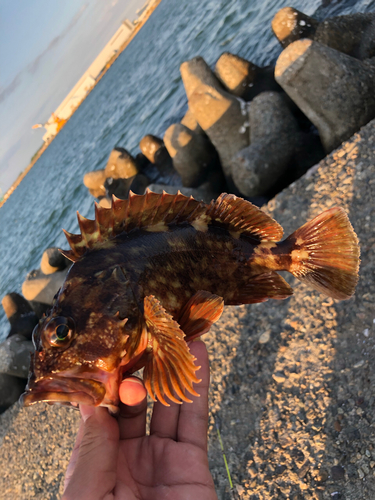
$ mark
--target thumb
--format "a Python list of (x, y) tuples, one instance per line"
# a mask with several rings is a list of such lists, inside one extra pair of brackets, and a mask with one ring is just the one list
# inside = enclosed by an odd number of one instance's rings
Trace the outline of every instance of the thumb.
[(78, 455), (72, 459), (74, 469), (67, 481), (66, 488), (62, 500), (101, 500), (114, 489), (116, 480), (116, 473), (119, 439), (119, 431), (116, 419), (110, 416), (107, 409), (102, 407), (89, 407), (82, 405), (81, 408), (82, 420), (78, 438), (76, 438), (81, 440), (78, 451)]

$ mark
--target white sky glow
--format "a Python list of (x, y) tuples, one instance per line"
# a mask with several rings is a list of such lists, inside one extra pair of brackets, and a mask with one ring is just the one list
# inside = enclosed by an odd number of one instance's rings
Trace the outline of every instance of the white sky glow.
[(144, 4), (146, 0), (35, 0), (31, 2), (23, 0), (0, 0), (0, 16), (1, 20), (0, 39), (0, 188), (3, 194), (8, 190), (19, 174), (25, 169), (34, 153), (43, 143), (44, 128), (32, 130), (32, 125), (45, 122), (85, 71), (125, 18), (134, 19), (136, 10)]

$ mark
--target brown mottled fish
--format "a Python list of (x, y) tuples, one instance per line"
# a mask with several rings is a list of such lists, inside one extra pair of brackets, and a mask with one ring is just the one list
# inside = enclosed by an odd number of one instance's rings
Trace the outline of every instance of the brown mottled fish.
[(225, 305), (252, 304), (272, 299), (285, 299), (293, 293), (292, 289), (276, 271), (285, 270), (317, 290), (336, 299), (348, 299), (354, 292), (358, 277), (359, 251), (357, 238), (344, 211), (337, 207), (327, 210), (280, 242), (283, 232), (281, 226), (257, 207), (231, 194), (223, 194), (209, 205), (181, 195), (157, 194), (149, 191), (141, 196), (131, 194), (128, 200), (113, 199), (111, 209), (97, 208), (94, 222), (78, 215), (81, 235), (66, 234), (71, 250), (62, 253), (74, 262), (47, 316), (42, 319), (33, 334), (35, 349), (32, 359), (28, 386), (23, 398), (25, 406), (41, 401), (76, 405), (80, 403), (107, 406), (115, 414), (119, 403), (119, 384), (124, 376), (144, 367), (143, 378), (150, 397), (167, 405), (167, 398), (173, 402), (189, 401), (186, 393), (195, 394), (193, 383), (198, 383), (194, 358), (190, 353), (187, 342), (207, 332), (213, 323), (219, 319)]

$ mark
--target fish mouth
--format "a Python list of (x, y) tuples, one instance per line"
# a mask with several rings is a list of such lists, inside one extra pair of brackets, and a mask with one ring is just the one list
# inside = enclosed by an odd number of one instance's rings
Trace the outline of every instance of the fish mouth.
[(52, 404), (59, 403), (65, 405), (76, 406), (80, 404), (90, 405), (96, 406), (100, 405), (104, 398), (106, 393), (106, 389), (103, 383), (95, 380), (79, 378), (67, 378), (55, 376), (43, 378), (37, 381), (30, 380), (26, 388), (26, 392), (21, 395), (21, 400), (24, 406), (30, 406), (36, 403), (45, 402)]

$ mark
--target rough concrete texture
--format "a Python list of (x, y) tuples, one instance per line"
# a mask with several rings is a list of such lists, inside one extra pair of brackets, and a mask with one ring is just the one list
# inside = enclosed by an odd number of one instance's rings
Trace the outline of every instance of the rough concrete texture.
[(99, 169), (101, 170), (93, 171), (89, 172), (84, 175), (83, 180), (84, 185), (87, 187), (91, 195), (97, 198), (104, 197), (106, 193), (105, 189), (104, 184), (106, 178), (106, 174), (104, 169)]
[[(345, 144), (269, 203), (266, 209), (284, 227), (286, 235), (323, 210), (337, 204), (345, 208), (359, 237), (362, 259), (359, 282), (355, 296), (347, 302), (337, 302), (327, 298), (299, 283), (293, 278), (288, 278), (295, 291), (294, 296), (284, 301), (271, 301), (257, 305), (226, 308), (222, 318), (205, 337), (210, 356), (212, 372), (210, 394), (209, 460), (220, 500), (234, 499), (371, 500), (375, 499), (375, 366), (373, 362), (375, 350), (375, 274), (374, 270), (375, 252), (375, 122), (371, 122)], [(0, 499), (36, 500), (58, 499), (62, 492), (62, 481), (77, 431), (78, 415), (74, 410), (41, 404), (25, 409), (15, 405), (0, 417), (0, 435), (2, 442), (0, 453)], [(215, 424), (219, 426), (235, 492), (230, 491)]]
[(30, 355), (34, 350), (32, 342), (28, 340), (23, 336), (19, 334), (15, 334), (10, 337), (0, 344), (0, 373), (4, 373), (25, 379), (27, 379), (29, 370), (30, 359)]
[(68, 269), (56, 272), (48, 275), (44, 275), (41, 270), (34, 270), (29, 273), (22, 285), (22, 295), (29, 301), (36, 301), (52, 305), (53, 299), (55, 295), (64, 282)]
[(313, 38), (314, 40), (346, 54), (363, 59), (367, 57), (372, 57), (375, 55), (374, 48), (375, 48), (374, 41), (370, 45), (371, 29), (368, 31), (369, 27), (374, 21), (375, 17), (375, 13), (356, 13), (354, 14), (335, 17), (322, 21), (317, 28)]
[(7, 317), (10, 322), (23, 315), (32, 312), (32, 309), (28, 301), (21, 295), (17, 293), (13, 292), (4, 296), (1, 302), (2, 306)]
[(313, 123), (319, 131), (322, 142), (327, 152), (335, 148), (375, 116), (375, 66), (369, 63), (365, 63), (312, 40), (304, 39), (291, 44), (282, 52), (277, 61), (275, 69), (275, 78), (289, 96)]
[(174, 169), (172, 160), (166, 147), (163, 144), (155, 153), (154, 158), (157, 169), (162, 176), (172, 176), (176, 173)]
[(107, 164), (105, 168), (105, 176), (106, 178), (110, 177), (115, 179), (120, 178), (127, 178), (132, 177), (138, 173), (138, 167), (134, 159), (129, 152), (124, 149), (119, 147), (111, 151)]
[(105, 170), (103, 169), (99, 169), (101, 170), (92, 171), (85, 174), (83, 178), (83, 182), (85, 186), (89, 189), (96, 189), (100, 188), (104, 184), (106, 177)]
[(240, 150), (249, 144), (246, 132), (248, 124), (247, 112), (245, 103), (241, 102), (234, 96), (224, 90), (221, 84), (202, 57), (198, 56), (181, 64), (180, 69), (181, 75), (188, 101), (189, 109), (199, 125), (207, 135), (219, 154), (220, 160), (228, 186), (231, 190), (235, 189), (231, 176), (230, 159)]
[(216, 89), (222, 89), (222, 86), (208, 65), (202, 57), (198, 56), (188, 61), (183, 62), (180, 67), (180, 71), (187, 98), (189, 99), (196, 89), (202, 84), (208, 85)]
[(366, 27), (363, 33), (360, 45), (358, 49), (358, 56), (361, 60), (373, 57), (375, 56), (375, 17), (370, 24)]
[(259, 67), (248, 61), (234, 54), (226, 52), (221, 55), (216, 64), (215, 69), (215, 73), (225, 89), (232, 94), (248, 102), (260, 93), (266, 91), (274, 91), (281, 92), (282, 90), (280, 86), (276, 81), (274, 77), (274, 66)]
[(165, 145), (173, 161), (174, 167), (181, 177), (183, 185), (187, 187), (197, 187), (205, 181), (210, 171), (216, 169), (222, 176), (220, 163), (218, 155), (212, 143), (208, 140), (207, 136), (194, 132), (182, 124), (172, 124), (166, 131), (164, 137)]
[(375, 45), (373, 36), (374, 32), (374, 25), (375, 13), (359, 13), (329, 18), (319, 23), (316, 19), (312, 18), (292, 7), (286, 7), (279, 10), (274, 17), (272, 21), (272, 29), (284, 49), (294, 41), (306, 38), (317, 41), (334, 49), (357, 58), (363, 59), (375, 56)]
[(129, 194), (130, 189), (134, 194), (143, 194), (145, 189), (149, 182), (148, 178), (142, 174), (138, 174), (128, 179), (114, 179), (110, 178), (106, 180), (105, 184), (106, 190), (106, 196), (111, 203), (112, 199), (112, 195), (122, 199), (127, 199)]
[(219, 80), (228, 91), (239, 97), (243, 97), (246, 93), (248, 86), (254, 84), (255, 77), (257, 72), (260, 68), (248, 61), (242, 58), (237, 55), (226, 52), (219, 57), (215, 67), (215, 73)]
[(70, 267), (71, 263), (67, 258), (62, 255), (58, 248), (54, 247), (46, 249), (43, 253), (41, 260), (40, 267), (41, 271), (45, 274), (51, 274), (57, 271), (61, 271), (67, 267)]
[(294, 41), (304, 38), (310, 38), (312, 39), (319, 24), (319, 22), (313, 18), (312, 18), (292, 7), (284, 7), (277, 12), (274, 17), (271, 24), (273, 32), (283, 48), (285, 48)]
[[(5, 411), (14, 405), (18, 405), (18, 401), (25, 388), (26, 380), (9, 374), (0, 372), (0, 413)], [(2, 496), (2, 486), (0, 486), (0, 498), (14, 498), (11, 494), (8, 496)]]
[(189, 107), (193, 113), (199, 124), (206, 133), (217, 151), (219, 155), (221, 164), (229, 187), (232, 189), (233, 182), (231, 175), (231, 167), (230, 162), (233, 156), (239, 151), (249, 145), (248, 130), (248, 114), (246, 104), (224, 90), (219, 90), (209, 85), (202, 84), (195, 89), (189, 100)]
[(99, 199), (106, 195), (105, 189), (100, 187), (101, 188), (93, 189), (89, 188), (88, 190), (91, 195), (92, 196)]
[(234, 183), (242, 194), (246, 196), (260, 196), (267, 192), (287, 170), (295, 151), (298, 137), (298, 125), (280, 93), (274, 92), (263, 92), (253, 99), (249, 106), (249, 119), (250, 124), (249, 131), (250, 146), (240, 151), (231, 161), (231, 170)]
[(155, 155), (160, 148), (164, 146), (163, 140), (153, 135), (149, 134), (141, 139), (139, 146), (141, 151), (151, 163), (155, 163)]
[(101, 198), (98, 203), (100, 207), (105, 208), (111, 208), (112, 202), (108, 198), (104, 197), (105, 198)]
[(181, 121), (180, 123), (196, 133), (199, 133), (205, 135), (204, 131), (202, 129), (199, 125), (190, 109), (188, 109)]
[(284, 134), (288, 136), (293, 136), (297, 134), (298, 126), (282, 95), (275, 92), (264, 92), (259, 95), (250, 103), (249, 108), (250, 128), (249, 126), (250, 138), (250, 143), (258, 142), (263, 140), (266, 141), (272, 140), (277, 142), (277, 138)]
[(38, 318), (32, 308), (30, 304), (24, 297), (17, 293), (11, 292), (3, 297), (1, 302), (10, 325), (10, 330), (7, 336), (8, 338), (16, 334), (20, 334), (26, 338), (31, 340), (31, 333), (38, 322)]

